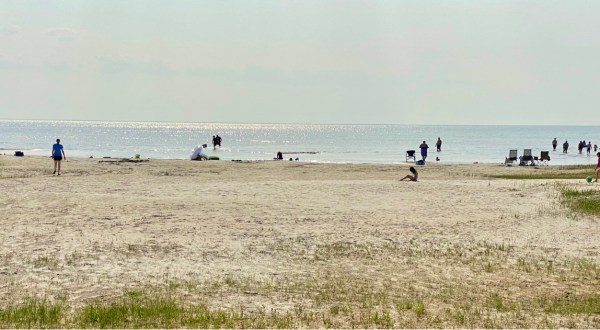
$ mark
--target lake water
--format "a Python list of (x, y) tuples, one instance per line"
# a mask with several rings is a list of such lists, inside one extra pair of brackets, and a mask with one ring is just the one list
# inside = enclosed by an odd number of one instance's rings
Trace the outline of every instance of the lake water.
[[(433, 162), (437, 156), (443, 163), (502, 163), (510, 149), (518, 149), (520, 156), (525, 148), (532, 149), (534, 155), (539, 155), (541, 150), (550, 150), (551, 164), (592, 164), (597, 161), (593, 150), (591, 156), (577, 154), (577, 145), (580, 140), (591, 140), (593, 144), (600, 144), (600, 127), (596, 126), (438, 126), (416, 125), (337, 125), (279, 124), (199, 123), (79, 121), (1, 120), (0, 125), (0, 153), (13, 154), (13, 150), (23, 150), (26, 155), (50, 155), (51, 147), (56, 138), (60, 138), (67, 156), (84, 157), (132, 157), (137, 154), (144, 158), (175, 159), (187, 159), (195, 145), (206, 143), (210, 145), (206, 152), (209, 156), (218, 156), (222, 159), (261, 160), (272, 159), (278, 151), (284, 152), (285, 159), (298, 157), (301, 161), (347, 163), (396, 163), (405, 162), (406, 150), (417, 149), (425, 139), (430, 147), (428, 160)], [(214, 134), (218, 134), (223, 138), (222, 149), (212, 150), (211, 141)], [(439, 136), (443, 141), (442, 152), (435, 152), (435, 142)], [(560, 144), (556, 152), (552, 152), (551, 141), (555, 136)], [(568, 154), (562, 153), (562, 145), (567, 139), (570, 145)]]

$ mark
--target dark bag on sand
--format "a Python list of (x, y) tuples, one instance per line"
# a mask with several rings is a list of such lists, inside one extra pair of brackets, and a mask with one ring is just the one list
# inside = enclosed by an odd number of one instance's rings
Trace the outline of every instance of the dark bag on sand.
[(19, 157), (23, 157), (24, 155), (25, 154), (21, 151), (15, 151), (15, 156)]

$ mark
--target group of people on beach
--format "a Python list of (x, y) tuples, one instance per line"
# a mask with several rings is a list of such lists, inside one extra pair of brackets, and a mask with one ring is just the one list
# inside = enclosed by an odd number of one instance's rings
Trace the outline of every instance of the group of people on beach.
[[(190, 158), (192, 160), (198, 160), (200, 161), (207, 160), (210, 158), (205, 154), (203, 153), (203, 149), (207, 148), (207, 144), (197, 145), (192, 151), (192, 155), (191, 153)], [(218, 135), (213, 135), (212, 138), (213, 150), (216, 150), (217, 146), (221, 149), (221, 144), (222, 138), (217, 134)]]
[[(424, 163), (428, 155), (428, 149), (429, 147), (425, 140), (419, 145), (422, 160)], [(441, 152), (442, 142), (441, 138), (439, 136), (438, 138), (435, 145), (436, 146), (436, 150), (437, 152)], [(436, 161), (439, 161), (439, 159), (440, 158), (436, 157)]]
[[(418, 181), (418, 172), (415, 168), (411, 166), (409, 169), (410, 173), (403, 177), (400, 181), (408, 180), (414, 182)], [(428, 151), (429, 147), (425, 140), (419, 145), (422, 162), (423, 165), (428, 155)], [(437, 152), (441, 152), (442, 142), (441, 138), (439, 136), (438, 138), (435, 145), (436, 146), (436, 150)], [(440, 161), (439, 157), (436, 157), (436, 161)]]
[[(591, 155), (592, 148), (592, 144), (590, 140), (586, 143), (585, 139), (578, 142), (578, 154), (582, 154), (584, 149), (586, 149), (588, 157), (590, 155)], [(567, 153), (568, 152), (569, 144), (566, 140), (563, 144), (563, 153)], [(556, 151), (556, 148), (558, 143), (556, 138), (554, 138), (552, 142), (553, 151)], [(593, 146), (593, 151), (596, 152), (598, 151), (598, 147), (595, 143)]]
[[(66, 159), (63, 145), (60, 143), (61, 139), (56, 139), (56, 143), (52, 146), (51, 157), (54, 161), (54, 168), (53, 175), (60, 175), (61, 169), (61, 161)], [(206, 160), (209, 158), (201, 151), (208, 146), (204, 144), (196, 147), (190, 157), (193, 160)], [(410, 173), (399, 181), (409, 180), (410, 181), (418, 181), (418, 172), (412, 165), (409, 169)], [(596, 144), (593, 145), (594, 150), (597, 154), (598, 160), (597, 165), (595, 170), (596, 178), (595, 182), (598, 182), (600, 174), (600, 153)], [(578, 145), (578, 150), (581, 155), (583, 148), (587, 148), (587, 154), (590, 155), (592, 146), (591, 141), (586, 144), (584, 140), (581, 140)], [(424, 162), (427, 157), (428, 144), (424, 141), (420, 146), (422, 159)], [(221, 137), (218, 135), (213, 136), (213, 147), (221, 146)], [(442, 140), (438, 137), (436, 144), (436, 151), (441, 152)], [(568, 147), (568, 140), (563, 145), (563, 152), (567, 153)], [(553, 149), (555, 152), (557, 145), (557, 141), (555, 137), (552, 142)], [(279, 151), (275, 159), (279, 160), (283, 159), (283, 154)]]

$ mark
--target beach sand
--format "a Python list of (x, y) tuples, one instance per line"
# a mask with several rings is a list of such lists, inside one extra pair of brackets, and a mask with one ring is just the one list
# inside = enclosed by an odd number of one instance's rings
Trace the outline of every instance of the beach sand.
[[(130, 290), (165, 288), (188, 304), (202, 303), (217, 309), (273, 310), (298, 316), (293, 326), (312, 327), (388, 326), (401, 327), (493, 326), (498, 327), (599, 327), (599, 318), (586, 314), (553, 312), (542, 300), (561, 301), (566, 297), (591, 297), (598, 291), (599, 276), (600, 231), (597, 218), (573, 215), (560, 205), (557, 183), (585, 189), (590, 186), (582, 180), (514, 180), (489, 178), (494, 174), (554, 171), (552, 167), (536, 169), (485, 164), (459, 165), (432, 164), (418, 169), (420, 182), (400, 182), (410, 165), (322, 164), (283, 161), (256, 162), (157, 160), (137, 163), (71, 158), (63, 162), (62, 176), (53, 176), (51, 158), (0, 156), (0, 216), (3, 229), (0, 233), (0, 306), (32, 297), (66, 301), (73, 308), (94, 302), (111, 302)], [(392, 324), (361, 323), (363, 311), (388, 311)], [(317, 317), (303, 319), (300, 310), (313, 312)], [(410, 304), (423, 304), (422, 313)]]

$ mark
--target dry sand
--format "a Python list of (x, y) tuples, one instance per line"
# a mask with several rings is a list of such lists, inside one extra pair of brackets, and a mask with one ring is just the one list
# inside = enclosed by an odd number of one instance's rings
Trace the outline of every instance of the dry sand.
[[(302, 305), (327, 314), (335, 299), (316, 304), (309, 291), (315, 286), (343, 282), (356, 287), (383, 288), (393, 297), (410, 297), (424, 301), (428, 311), (424, 319), (415, 317), (408, 326), (461, 326), (452, 314), (465, 298), (484, 308), (489, 296), (497, 293), (507, 301), (532, 301), (539, 298), (594, 293), (598, 284), (597, 273), (575, 272), (573, 264), (582, 260), (594, 264), (600, 261), (600, 231), (596, 218), (570, 216), (560, 206), (554, 181), (489, 179), (489, 174), (553, 170), (485, 165), (453, 165), (433, 164), (420, 169), (420, 182), (398, 182), (407, 172), (408, 165), (320, 164), (283, 161), (254, 162), (158, 160), (136, 163), (71, 158), (63, 162), (63, 175), (53, 176), (50, 158), (0, 156), (0, 224), (0, 302), (12, 302), (27, 296), (59, 297), (76, 306), (98, 300), (109, 301), (129, 289), (171, 285), (188, 301), (206, 303), (215, 308), (264, 308), (284, 311)], [(496, 308), (497, 326), (599, 326), (600, 322), (551, 314), (541, 324), (539, 312), (533, 311), (518, 321), (503, 321), (503, 311)], [(567, 185), (586, 186), (585, 180), (565, 180)], [(551, 264), (558, 270), (553, 273), (546, 269)], [(349, 326), (342, 318), (336, 326)]]

